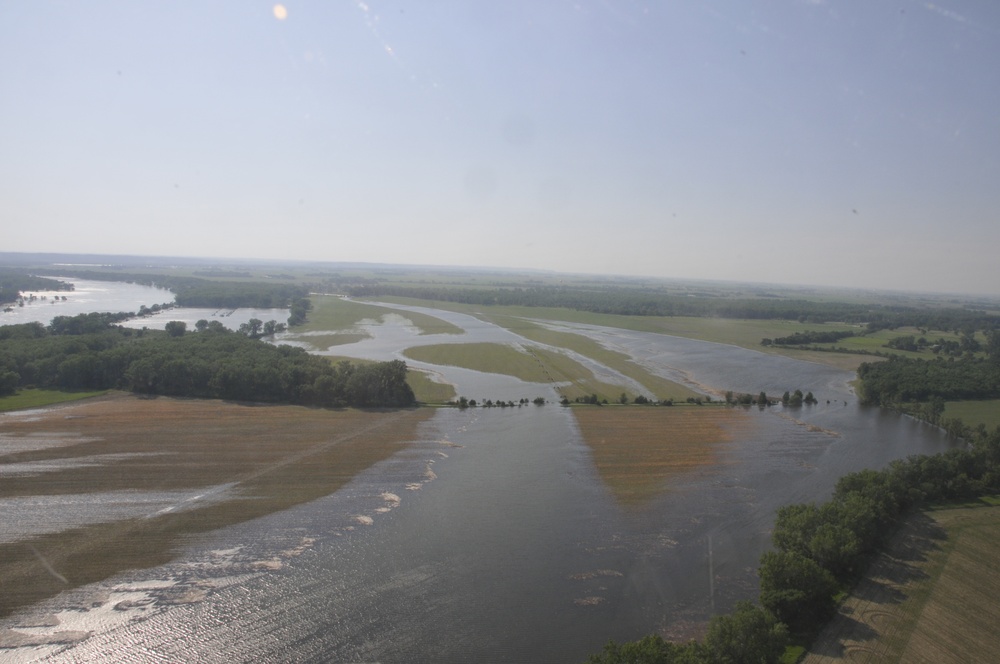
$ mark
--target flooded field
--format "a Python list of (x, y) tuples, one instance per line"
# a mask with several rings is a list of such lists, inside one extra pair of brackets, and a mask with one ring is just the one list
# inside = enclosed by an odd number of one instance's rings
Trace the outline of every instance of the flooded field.
[[(708, 451), (693, 448), (672, 462), (655, 450), (658, 426), (667, 440), (686, 426), (682, 420), (641, 423), (651, 456), (637, 463), (675, 466), (633, 501), (607, 476), (608, 458), (627, 450), (628, 441), (605, 448), (583, 433), (597, 428), (556, 403), (555, 385), (411, 360), (469, 397), (511, 400), (544, 396), (550, 403), (502, 409), (439, 409), (399, 451), (358, 472), (338, 490), (286, 509), (179, 541), (171, 562), (80, 586), (3, 620), (5, 657), (15, 661), (119, 660), (467, 662), (580, 662), (610, 639), (633, 639), (654, 631), (680, 640), (698, 635), (710, 615), (756, 595), (756, 563), (767, 544), (775, 508), (790, 502), (825, 499), (841, 474), (911, 454), (944, 450), (949, 443), (937, 430), (908, 419), (860, 407), (848, 386), (850, 373), (737, 348), (637, 332), (574, 325), (571, 330), (627, 354), (650, 371), (704, 392), (811, 390), (820, 403), (798, 409), (722, 411)], [(472, 317), (420, 308), (466, 330), (464, 335), (421, 335), (395, 315), (366, 327), (364, 340), (335, 347), (329, 354), (395, 360), (409, 346), (449, 343), (532, 343), (525, 338)]]

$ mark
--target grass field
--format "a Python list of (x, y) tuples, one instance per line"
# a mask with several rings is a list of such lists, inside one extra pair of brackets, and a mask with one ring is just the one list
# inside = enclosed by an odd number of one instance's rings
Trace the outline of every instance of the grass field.
[(413, 347), (405, 350), (404, 355), (410, 359), (439, 365), (456, 366), (483, 372), (510, 375), (529, 382), (548, 382), (544, 369), (540, 362), (531, 355), (508, 345), (496, 343), (470, 343), (468, 344), (443, 344)]
[(614, 406), (600, 407), (588, 406), (573, 408), (583, 438), (592, 451), (595, 465), (602, 479), (619, 502), (626, 505), (640, 505), (671, 488), (671, 480), (700, 468), (718, 465), (722, 446), (732, 439), (734, 431), (752, 426), (752, 420), (740, 409), (689, 406), (667, 407), (639, 406)]
[(295, 327), (291, 332), (330, 331), (351, 331), (364, 320), (378, 320), (389, 314), (402, 316), (407, 319), (424, 334), (458, 334), (463, 331), (456, 326), (438, 318), (420, 313), (403, 311), (371, 304), (361, 303), (334, 296), (310, 296), (313, 308), (308, 315), (308, 320), (304, 325)]
[(699, 394), (680, 384), (653, 374), (631, 360), (628, 355), (606, 348), (597, 342), (583, 335), (550, 329), (523, 318), (499, 315), (488, 315), (489, 320), (528, 339), (549, 345), (570, 350), (596, 361), (636, 381), (645, 387), (647, 392), (644, 396), (659, 400), (673, 399), (682, 400)]
[[(60, 533), (37, 536), (26, 541), (0, 544), (0, 616), (74, 586), (95, 582), (126, 569), (150, 567), (168, 562), (185, 537), (279, 511), (332, 493), (360, 471), (398, 451), (414, 437), (417, 425), (434, 414), (429, 408), (388, 412), (334, 411), (288, 406), (247, 406), (216, 401), (138, 398), (124, 395), (112, 395), (94, 400), (56, 407), (43, 417), (4, 419), (0, 431), (8, 446), (23, 440), (23, 451), (4, 454), (4, 463), (44, 462), (63, 466), (40, 474), (9, 474), (0, 485), (1, 497), (89, 493), (124, 490), (153, 491), (196, 489), (234, 482), (236, 487), (221, 501), (149, 517), (80, 527), (70, 524)], [(89, 466), (80, 460), (106, 454), (120, 455), (112, 462)], [(41, 437), (58, 444), (38, 448)]]
[(852, 327), (841, 323), (800, 323), (796, 321), (707, 318), (678, 316), (674, 317), (632, 316), (593, 313), (560, 308), (509, 306), (482, 306), (394, 297), (385, 297), (385, 302), (425, 306), (485, 317), (498, 321), (504, 317), (573, 322), (664, 334), (733, 345), (774, 354), (779, 354), (824, 364), (847, 370), (854, 370), (862, 362), (872, 360), (869, 356), (765, 347), (760, 345), (761, 339), (788, 336), (796, 332), (844, 330)]
[(494, 343), (471, 343), (467, 344), (446, 344), (412, 347), (403, 352), (410, 359), (435, 364), (460, 367), (483, 372), (509, 375), (528, 382), (545, 383), (559, 383), (558, 392), (570, 399), (595, 394), (610, 401), (616, 400), (622, 390), (621, 386), (600, 382), (589, 369), (561, 352), (529, 347), (525, 352), (509, 345)]
[(33, 389), (22, 389), (16, 394), (0, 398), (0, 412), (33, 408), (38, 408), (71, 401), (85, 399), (106, 394), (107, 391), (75, 392), (68, 392), (55, 390)]
[(1000, 425), (1000, 400), (978, 400), (976, 401), (963, 401), (947, 402), (943, 416), (947, 418), (959, 418), (968, 425), (975, 427), (982, 422), (990, 431)]
[(834, 662), (937, 664), (948, 662), (994, 662), (1000, 649), (1000, 604), (995, 600), (1000, 594), (1000, 507), (979, 506), (947, 509), (918, 514), (911, 518), (896, 536), (891, 547), (879, 558), (842, 606), (838, 617), (821, 635), (803, 662), (807, 664), (830, 664)]
[(417, 401), (424, 404), (442, 404), (455, 400), (457, 393), (452, 385), (435, 381), (424, 371), (409, 369), (407, 375), (407, 382), (413, 390)]

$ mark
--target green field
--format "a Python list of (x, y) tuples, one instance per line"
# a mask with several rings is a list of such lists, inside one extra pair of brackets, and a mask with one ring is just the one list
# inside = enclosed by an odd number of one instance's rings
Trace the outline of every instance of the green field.
[(16, 394), (0, 398), (0, 412), (42, 407), (65, 402), (79, 400), (102, 395), (108, 391), (68, 392), (55, 390), (33, 389), (22, 389)]
[(433, 381), (428, 373), (410, 368), (407, 375), (407, 382), (413, 390), (418, 402), (426, 404), (442, 404), (454, 400), (457, 395), (453, 385)]
[(528, 339), (548, 345), (567, 349), (594, 360), (636, 381), (645, 387), (647, 392), (644, 396), (659, 400), (671, 399), (680, 400), (699, 395), (693, 391), (677, 383), (653, 374), (634, 362), (626, 354), (608, 349), (597, 342), (583, 335), (550, 329), (527, 319), (513, 316), (489, 314), (485, 318)]
[(569, 383), (558, 387), (559, 393), (572, 400), (579, 396), (595, 394), (612, 402), (621, 392), (621, 386), (599, 382), (591, 371), (571, 358), (558, 352), (535, 348), (521, 350), (509, 345), (493, 343), (471, 343), (467, 344), (443, 344), (408, 348), (403, 354), (410, 359), (439, 365), (456, 366), (472, 370), (513, 376), (527, 382), (544, 383)]
[(366, 320), (378, 321), (385, 315), (398, 315), (409, 320), (423, 334), (459, 334), (463, 331), (456, 326), (438, 318), (421, 313), (404, 311), (376, 305), (356, 302), (341, 297), (313, 295), (310, 299), (314, 308), (308, 313), (308, 320), (304, 325), (295, 327), (293, 332), (301, 332), (320, 331), (324, 332), (343, 331), (354, 331), (358, 324)]
[(973, 427), (983, 423), (989, 431), (1000, 426), (1000, 400), (979, 400), (977, 401), (960, 401), (946, 402), (943, 418), (959, 418), (966, 424)]
[[(780, 354), (854, 371), (861, 362), (872, 360), (870, 356), (799, 350), (789, 348), (762, 347), (761, 339), (788, 336), (796, 332), (845, 330), (852, 328), (842, 323), (801, 323), (797, 321), (748, 319), (727, 319), (678, 316), (670, 317), (601, 314), (561, 308), (514, 306), (484, 306), (396, 297), (387, 297), (380, 300), (385, 302), (430, 307), (478, 316), (497, 322), (513, 319), (544, 320), (605, 326), (644, 332), (650, 332), (733, 345), (773, 354)], [(520, 332), (516, 325), (510, 329)]]
[(1000, 649), (1000, 633), (995, 628), (1000, 622), (1000, 604), (995, 600), (1000, 594), (1000, 507), (982, 507), (947, 509), (918, 514), (910, 519), (895, 537), (892, 545), (872, 566), (867, 575), (841, 607), (839, 615), (822, 633), (803, 662), (807, 664), (831, 664), (835, 662), (865, 662), (919, 664), (947, 662), (996, 662), (996, 654)]

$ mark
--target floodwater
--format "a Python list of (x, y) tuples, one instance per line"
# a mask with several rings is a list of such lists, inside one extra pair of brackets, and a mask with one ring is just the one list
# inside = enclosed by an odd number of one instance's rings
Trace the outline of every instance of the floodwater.
[[(848, 385), (851, 373), (743, 349), (666, 336), (575, 325), (572, 330), (628, 353), (654, 371), (703, 389), (777, 393), (798, 388), (814, 392), (821, 403), (798, 409), (750, 409), (718, 465), (678, 478), (662, 495), (638, 507), (621, 505), (601, 482), (570, 410), (553, 404), (502, 409), (441, 409), (406, 450), (362, 473), (335, 494), (291, 510), (212, 533), (193, 542), (173, 563), (77, 589), (0, 623), (40, 645), (0, 651), (10, 661), (97, 661), (580, 662), (611, 638), (626, 641), (654, 631), (681, 640), (697, 635), (711, 615), (757, 595), (756, 566), (778, 507), (793, 502), (826, 499), (840, 475), (909, 455), (945, 450), (950, 443), (938, 430), (902, 417), (859, 406)], [(373, 338), (334, 349), (338, 354), (391, 360), (410, 344), (491, 341), (529, 345), (533, 343), (466, 316), (420, 308), (465, 328), (466, 335), (419, 335), (395, 317), (368, 330)], [(448, 367), (422, 365), (472, 399), (556, 398), (553, 387)]]
[[(66, 278), (57, 278), (74, 285), (74, 291), (36, 291), (24, 293), (25, 297), (36, 296), (34, 300), (26, 299), (24, 306), (6, 305), (11, 311), (0, 311), (0, 326), (36, 322), (48, 325), (55, 316), (71, 316), (93, 312), (137, 312), (143, 306), (174, 303), (175, 296), (170, 290), (135, 284)], [(183, 321), (191, 331), (199, 319), (220, 321), (226, 328), (234, 330), (254, 317), (263, 321), (274, 320), (283, 324), (289, 316), (289, 309), (219, 308), (174, 307), (148, 316), (134, 318), (120, 323), (123, 327), (158, 329), (162, 330), (169, 321)]]
[(35, 300), (26, 300), (24, 306), (6, 304), (12, 311), (0, 311), (0, 325), (9, 325), (36, 322), (48, 325), (55, 316), (71, 316), (93, 312), (137, 312), (142, 305), (150, 306), (174, 302), (174, 294), (168, 290), (135, 284), (53, 277), (74, 285), (74, 291), (34, 291), (22, 293), (27, 298), (33, 295)]

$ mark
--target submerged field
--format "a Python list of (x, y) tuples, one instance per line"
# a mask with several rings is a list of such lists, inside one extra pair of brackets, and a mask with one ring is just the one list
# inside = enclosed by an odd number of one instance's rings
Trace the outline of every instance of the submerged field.
[(881, 555), (841, 608), (838, 616), (821, 635), (804, 661), (805, 664), (830, 664), (843, 661), (851, 662), (936, 664), (942, 662), (993, 662), (1000, 647), (1000, 635), (995, 628), (1000, 622), (1000, 607), (995, 599), (1000, 595), (1000, 506), (948, 509), (913, 516), (897, 535), (891, 548)]
[(6, 537), (0, 548), (0, 616), (69, 588), (101, 580), (126, 569), (150, 567), (168, 562), (187, 537), (285, 509), (330, 494), (362, 470), (392, 455), (414, 438), (417, 426), (433, 414), (429, 409), (386, 412), (332, 411), (289, 406), (251, 406), (212, 401), (163, 398), (147, 399), (116, 395), (24, 416), (7, 415), (0, 422), (4, 479), (0, 486), (0, 498), (86, 494), (98, 501), (102, 495), (133, 491), (137, 500), (149, 492), (193, 492), (174, 506), (135, 518), (87, 525), (66, 522), (46, 533), (23, 538)]
[(592, 450), (594, 463), (600, 476), (620, 503), (638, 505), (670, 489), (672, 480), (680, 479), (683, 474), (719, 464), (723, 446), (732, 439), (735, 431), (744, 431), (752, 424), (745, 412), (740, 409), (716, 407), (658, 407), (620, 406), (573, 408), (583, 439)]

